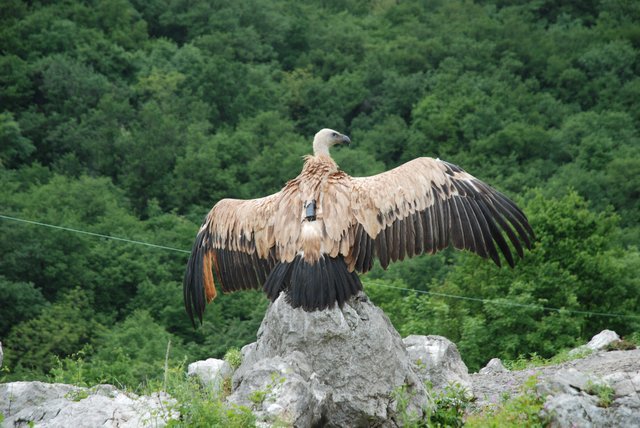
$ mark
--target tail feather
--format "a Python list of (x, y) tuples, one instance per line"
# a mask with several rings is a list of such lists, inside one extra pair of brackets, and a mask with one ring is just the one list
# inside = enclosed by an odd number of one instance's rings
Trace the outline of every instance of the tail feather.
[(309, 263), (298, 255), (292, 262), (282, 262), (276, 265), (264, 284), (264, 292), (274, 302), (282, 291), (286, 292), (288, 302), (294, 307), (301, 307), (305, 310), (311, 311), (333, 307), (337, 302), (340, 307), (352, 296), (362, 290), (362, 285), (356, 273), (348, 271), (346, 264), (341, 256), (334, 258), (322, 255), (316, 263)]

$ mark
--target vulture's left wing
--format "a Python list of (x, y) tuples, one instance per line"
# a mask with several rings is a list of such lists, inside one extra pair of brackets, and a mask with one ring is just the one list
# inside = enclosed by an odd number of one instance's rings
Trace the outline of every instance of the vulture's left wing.
[(436, 159), (424, 157), (412, 160), (394, 169), (374, 176), (351, 179), (351, 205), (355, 219), (354, 243), (347, 259), (351, 269), (365, 272), (371, 269), (373, 259), (376, 255), (384, 269), (391, 262), (423, 253), (434, 253), (452, 244), (455, 248), (470, 250), (485, 258), (489, 257), (500, 266), (499, 250), (511, 266), (515, 263), (504, 233), (519, 256), (523, 256), (523, 245), (530, 248), (534, 234), (524, 213), (506, 196), (452, 164)]
[(278, 208), (282, 193), (277, 193), (263, 198), (250, 200), (223, 199), (216, 204), (207, 215), (196, 237), (188, 263), (184, 279), (184, 298), (186, 310), (193, 323), (195, 313), (201, 322), (205, 307), (216, 295), (213, 271), (223, 292), (235, 291), (242, 289), (260, 288), (275, 264), (274, 254), (273, 214)]

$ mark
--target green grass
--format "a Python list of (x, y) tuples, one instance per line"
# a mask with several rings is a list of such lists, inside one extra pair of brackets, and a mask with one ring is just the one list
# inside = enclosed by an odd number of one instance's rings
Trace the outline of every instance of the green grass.
[(549, 421), (540, 414), (544, 404), (544, 397), (536, 391), (537, 378), (534, 376), (527, 380), (523, 386), (520, 394), (506, 400), (497, 406), (484, 409), (478, 413), (469, 415), (465, 422), (465, 427), (474, 428), (518, 428), (522, 427), (535, 428), (541, 428), (547, 426)]
[(586, 348), (573, 352), (572, 354), (570, 350), (564, 350), (550, 358), (546, 358), (542, 357), (536, 353), (532, 353), (528, 357), (523, 355), (514, 360), (507, 360), (503, 362), (505, 367), (510, 370), (522, 370), (537, 367), (539, 367), (560, 364), (565, 362), (583, 358), (593, 353), (592, 349)]
[(435, 391), (431, 385), (425, 385), (429, 395), (432, 397), (432, 406), (428, 406), (423, 409), (424, 413), (422, 417), (416, 413), (408, 411), (408, 405), (412, 397), (412, 393), (408, 391), (408, 387), (404, 385), (396, 389), (393, 393), (393, 397), (396, 402), (397, 421), (404, 427), (411, 428), (422, 428), (426, 427), (430, 428), (449, 427), (457, 428), (464, 426), (464, 415), (471, 402), (464, 388), (459, 385), (455, 384), (450, 385), (439, 391)]
[(187, 377), (182, 367), (169, 369), (166, 392), (172, 397), (177, 400), (177, 404), (169, 410), (177, 410), (180, 414), (180, 419), (169, 420), (167, 427), (229, 427), (234, 428), (255, 426), (255, 418), (250, 409), (242, 406), (236, 406), (225, 404), (223, 391), (217, 390), (201, 385), (197, 379)]

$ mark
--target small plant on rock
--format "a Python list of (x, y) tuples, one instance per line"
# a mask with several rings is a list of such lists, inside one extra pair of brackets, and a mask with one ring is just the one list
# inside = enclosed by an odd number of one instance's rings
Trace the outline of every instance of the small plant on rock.
[(608, 351), (625, 350), (632, 350), (636, 349), (637, 345), (634, 343), (630, 341), (623, 339), (621, 340), (613, 341), (606, 346), (606, 350)]
[(242, 361), (242, 356), (241, 351), (237, 348), (229, 348), (225, 354), (224, 359), (234, 370), (238, 368), (241, 365)]
[(598, 406), (605, 408), (609, 407), (613, 401), (615, 393), (612, 387), (605, 383), (600, 383), (588, 382), (585, 392), (591, 395), (594, 395), (598, 397)]
[(478, 414), (470, 415), (465, 422), (465, 427), (474, 427), (483, 428), (487, 427), (514, 428), (524, 427), (539, 428), (547, 426), (548, 420), (540, 414), (544, 404), (544, 397), (536, 391), (537, 378), (533, 376), (527, 380), (523, 386), (521, 394), (507, 400), (496, 407), (491, 409), (485, 410)]
[(470, 403), (470, 399), (465, 388), (458, 384), (451, 384), (433, 395), (435, 400), (435, 410), (430, 414), (428, 427), (454, 427), (456, 428), (464, 426), (464, 414)]

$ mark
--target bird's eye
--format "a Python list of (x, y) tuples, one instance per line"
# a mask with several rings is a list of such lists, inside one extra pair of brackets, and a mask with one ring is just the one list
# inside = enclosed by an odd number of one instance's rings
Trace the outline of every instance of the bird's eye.
[(337, 137), (337, 133), (335, 132), (333, 132), (332, 135), (332, 137)]

